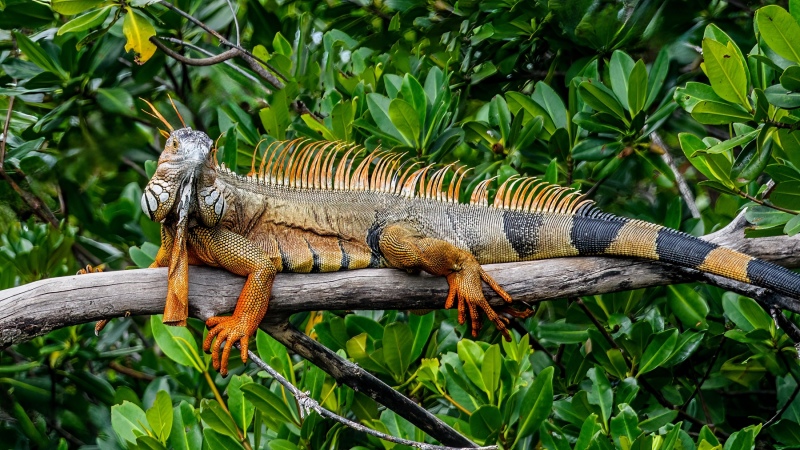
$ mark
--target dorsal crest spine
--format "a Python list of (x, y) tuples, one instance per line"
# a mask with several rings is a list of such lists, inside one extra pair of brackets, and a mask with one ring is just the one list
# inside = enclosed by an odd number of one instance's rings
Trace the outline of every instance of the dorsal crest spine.
[[(378, 149), (363, 156), (366, 151), (363, 147), (337, 142), (297, 139), (289, 141), (273, 141), (267, 146), (256, 171), (259, 143), (254, 153), (250, 171), (245, 178), (252, 182), (267, 185), (275, 185), (297, 189), (356, 191), (376, 191), (409, 198), (422, 198), (445, 203), (458, 203), (462, 192), (461, 188), (463, 180), (472, 169), (452, 163), (439, 167), (432, 165), (420, 166), (420, 162), (401, 162), (404, 154)], [(546, 182), (537, 178), (513, 175), (498, 186), (493, 201), (489, 203), (490, 185), (496, 180), (496, 176), (478, 182), (471, 192), (469, 203), (490, 208), (531, 212), (545, 212), (573, 214), (580, 208), (594, 202), (583, 198), (579, 191)]]

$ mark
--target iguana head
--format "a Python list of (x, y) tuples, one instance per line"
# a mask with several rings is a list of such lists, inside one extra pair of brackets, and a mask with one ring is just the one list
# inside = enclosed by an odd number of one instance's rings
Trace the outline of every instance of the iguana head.
[(162, 222), (168, 218), (180, 225), (185, 225), (189, 215), (194, 214), (207, 226), (215, 226), (225, 213), (226, 207), (223, 185), (217, 181), (217, 174), (211, 150), (213, 142), (205, 133), (186, 127), (169, 133), (155, 173), (144, 189), (141, 202), (142, 209), (153, 221)]

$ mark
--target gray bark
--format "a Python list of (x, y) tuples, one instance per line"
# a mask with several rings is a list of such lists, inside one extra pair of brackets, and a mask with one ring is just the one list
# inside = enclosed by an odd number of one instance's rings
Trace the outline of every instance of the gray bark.
[[(46, 279), (0, 292), (0, 347), (28, 340), (60, 327), (127, 315), (146, 315), (162, 313), (167, 290), (167, 268), (121, 271)], [(515, 299), (529, 304), (549, 299), (590, 295), (700, 280), (750, 295), (762, 296), (770, 293), (717, 277), (659, 263), (612, 258), (578, 257), (517, 263), (489, 265), (486, 269)], [(443, 278), (410, 274), (392, 269), (364, 269), (355, 271), (315, 274), (278, 274), (274, 285), (269, 314), (290, 314), (295, 312), (315, 310), (395, 309), (434, 309), (442, 307), (447, 293), (447, 283)], [(190, 267), (190, 316), (202, 319), (232, 311), (245, 279), (221, 270), (204, 267)], [(712, 241), (788, 267), (800, 267), (800, 236), (748, 239), (743, 237), (743, 219), (741, 215), (728, 227), (706, 237)], [(775, 295), (770, 302), (797, 311), (796, 302)], [(499, 305), (503, 302), (491, 291), (485, 290), (492, 304)]]

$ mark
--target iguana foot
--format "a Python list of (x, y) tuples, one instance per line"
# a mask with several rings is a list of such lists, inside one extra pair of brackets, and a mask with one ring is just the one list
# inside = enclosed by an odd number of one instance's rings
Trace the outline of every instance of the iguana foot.
[[(94, 267), (90, 265), (86, 265), (85, 267), (77, 271), (76, 275), (83, 275), (89, 273), (103, 273), (103, 267), (101, 266)], [(108, 323), (111, 319), (104, 319), (97, 322), (95, 326), (95, 335), (99, 337), (99, 334), (104, 328)]]
[(457, 300), (459, 316), (458, 317), (459, 323), (463, 324), (466, 320), (467, 311), (469, 313), (473, 337), (477, 337), (482, 327), (482, 321), (477, 308), (480, 308), (495, 325), (497, 329), (501, 332), (506, 340), (511, 341), (511, 336), (507, 329), (508, 319), (497, 314), (483, 294), (482, 283), (486, 282), (501, 298), (509, 304), (512, 300), (510, 295), (491, 278), (476, 261), (467, 260), (459, 270), (453, 272), (446, 276), (449, 286), (449, 291), (444, 308), (451, 309)]
[[(213, 368), (219, 371), (222, 376), (226, 376), (228, 372), (228, 361), (231, 349), (236, 342), (240, 343), (241, 358), (243, 363), (246, 363), (248, 358), (248, 347), (249, 339), (255, 332), (258, 324), (256, 321), (255, 326), (250, 324), (248, 320), (232, 316), (217, 316), (209, 318), (206, 322), (206, 326), (210, 329), (203, 343), (203, 348), (205, 352), (211, 351)], [(219, 353), (224, 341), (224, 347), (221, 354)]]

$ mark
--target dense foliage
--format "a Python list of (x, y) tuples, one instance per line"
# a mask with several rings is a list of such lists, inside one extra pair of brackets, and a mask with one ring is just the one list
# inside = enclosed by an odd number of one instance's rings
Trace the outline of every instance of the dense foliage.
[[(185, 65), (164, 54), (147, 39), (154, 35), (185, 41), (181, 53), (198, 59), (227, 49), (218, 40), (159, 1), (52, 0), (52, 5), (29, 0), (0, 0), (0, 114), (7, 132), (0, 159), (0, 288), (75, 272), (81, 265), (102, 263), (114, 270), (150, 264), (158, 244), (158, 227), (140, 213), (140, 193), (163, 143), (155, 120), (139, 111), (149, 99), (176, 124), (166, 94), (171, 94), (187, 124), (219, 137), (219, 160), (245, 173), (266, 147), (259, 141), (300, 137), (356, 142), (371, 151), (381, 144), (417, 161), (464, 164), (474, 168), (467, 191), (486, 178), (526, 174), (585, 190), (606, 211), (656, 222), (700, 236), (724, 226), (746, 205), (751, 236), (800, 233), (800, 118), (792, 114), (800, 105), (800, 4), (677, 0), (461, 0), (457, 1), (389, 0), (239, 0), (230, 7), (226, 0), (177, 0), (174, 5), (253, 53), (284, 86), (274, 87), (239, 59), (203, 67)], [(408, 395), (474, 441), (507, 448), (586, 449), (699, 449), (786, 448), (800, 446), (800, 369), (794, 344), (755, 301), (705, 285), (682, 285), (542, 303), (510, 344), (489, 326), (473, 341), (452, 310), (417, 316), (401, 311), (332, 311), (296, 314), (291, 321), (323, 343)], [(293, 398), (265, 373), (232, 360), (232, 377), (219, 378), (198, 346), (204, 324), (193, 320), (188, 328), (167, 328), (157, 316), (115, 320), (96, 338), (90, 324), (60, 330), (0, 352), (0, 448), (269, 448), (396, 448), (314, 414), (303, 418)], [(259, 331), (256, 348), (263, 359), (329, 409), (383, 432), (418, 441), (431, 439), (392, 411), (345, 386)], [(690, 192), (678, 193), (681, 179), (688, 181)]]

